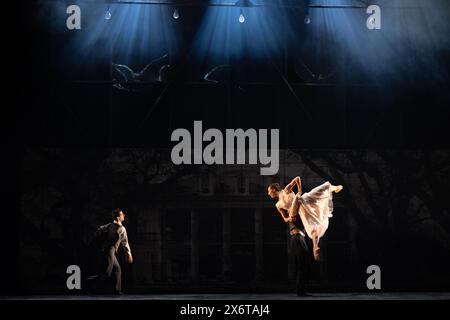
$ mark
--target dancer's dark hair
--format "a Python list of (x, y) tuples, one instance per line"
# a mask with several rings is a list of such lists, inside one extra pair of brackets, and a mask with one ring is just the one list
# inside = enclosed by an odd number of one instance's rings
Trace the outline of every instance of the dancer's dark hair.
[(273, 183), (269, 185), (269, 189), (279, 191), (281, 191), (281, 187), (279, 183)]
[(122, 211), (120, 208), (118, 208), (114, 209), (111, 213), (111, 215), (113, 220), (117, 220), (117, 219)]

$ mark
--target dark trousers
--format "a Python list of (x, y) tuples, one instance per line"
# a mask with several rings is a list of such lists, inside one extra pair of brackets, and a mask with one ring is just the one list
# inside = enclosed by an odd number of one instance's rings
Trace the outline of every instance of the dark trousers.
[(115, 247), (111, 246), (111, 247), (102, 249), (99, 256), (97, 255), (98, 260), (97, 269), (97, 274), (86, 279), (86, 288), (88, 292), (110, 292), (114, 288), (115, 291), (121, 291), (122, 287), (121, 282), (121, 269), (120, 265), (116, 256), (116, 252)]
[(294, 259), (296, 272), (296, 290), (299, 295), (305, 293), (307, 285), (309, 281), (311, 265), (311, 261), (310, 252), (304, 236), (298, 234), (290, 236), (290, 250), (291, 254)]
[(121, 268), (116, 256), (116, 252), (115, 247), (114, 248), (113, 246), (108, 249), (103, 250), (104, 258), (104, 266), (105, 274), (108, 278), (113, 280), (114, 288), (117, 291), (121, 291)]

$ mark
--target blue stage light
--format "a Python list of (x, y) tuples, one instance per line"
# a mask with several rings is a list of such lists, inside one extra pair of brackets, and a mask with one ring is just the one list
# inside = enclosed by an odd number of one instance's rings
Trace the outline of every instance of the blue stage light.
[(105, 18), (106, 20), (110, 20), (112, 15), (111, 14), (109, 7), (108, 7), (106, 12), (105, 14)]
[(180, 18), (180, 15), (178, 9), (175, 9), (173, 12), (173, 18), (176, 20)]
[(311, 23), (311, 20), (309, 16), (306, 16), (304, 20), (304, 23), (308, 25)]
[(240, 10), (239, 21), (241, 24), (245, 22), (245, 17), (243, 13), (242, 9)]

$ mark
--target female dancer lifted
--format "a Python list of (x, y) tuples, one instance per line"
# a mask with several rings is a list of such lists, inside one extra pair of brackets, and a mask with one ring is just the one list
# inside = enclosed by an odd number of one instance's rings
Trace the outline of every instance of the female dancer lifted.
[[(273, 199), (278, 199), (276, 206), (284, 221), (291, 224), (300, 217), (306, 232), (313, 242), (313, 252), (315, 260), (319, 260), (319, 240), (325, 233), (329, 224), (329, 218), (332, 217), (333, 206), (332, 195), (333, 192), (338, 193), (343, 189), (342, 185), (335, 186), (328, 181), (306, 193), (302, 195), (302, 189), (300, 177), (295, 177), (283, 190), (278, 183), (271, 184), (268, 188), (268, 195)], [(294, 186), (298, 186), (296, 195), (293, 191)], [(292, 236), (293, 230), (290, 231)], [(301, 233), (301, 230), (297, 231)]]

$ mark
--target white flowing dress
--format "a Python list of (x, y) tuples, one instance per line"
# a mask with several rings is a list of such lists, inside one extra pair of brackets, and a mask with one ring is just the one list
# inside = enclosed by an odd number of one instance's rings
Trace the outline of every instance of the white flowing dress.
[(313, 238), (312, 234), (316, 233), (319, 239), (324, 235), (329, 225), (329, 220), (332, 216), (333, 208), (332, 193), (336, 190), (336, 186), (327, 181), (323, 184), (313, 189), (309, 192), (301, 195), (300, 193), (296, 194), (294, 192), (288, 193), (282, 189), (279, 194), (279, 200), (276, 204), (276, 207), (284, 209), (288, 211), (290, 218), (299, 215), (307, 233), (310, 238)]

